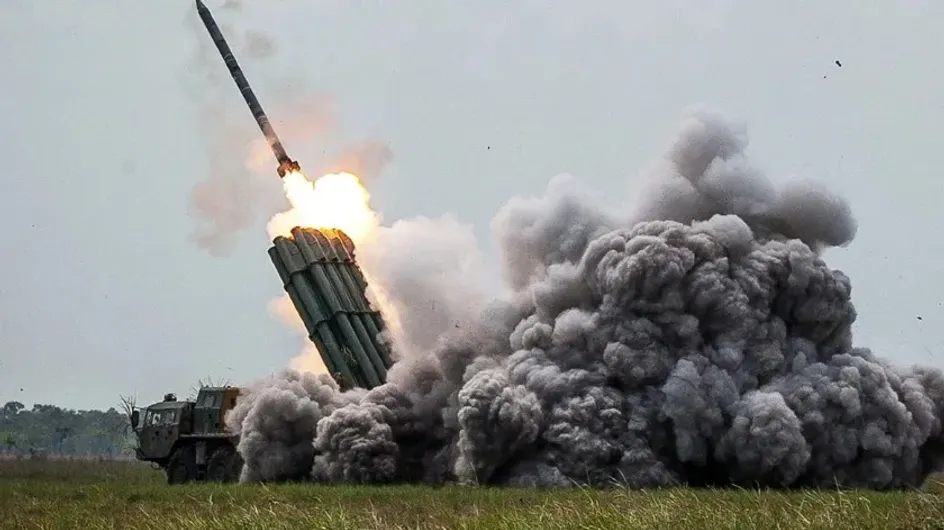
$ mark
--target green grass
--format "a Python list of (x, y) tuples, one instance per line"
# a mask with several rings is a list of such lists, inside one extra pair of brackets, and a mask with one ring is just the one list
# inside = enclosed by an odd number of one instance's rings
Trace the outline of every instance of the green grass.
[(923, 491), (884, 493), (861, 491), (778, 492), (741, 490), (700, 490), (679, 488), (645, 491), (571, 489), (567, 490), (403, 487), (330, 487), (314, 485), (249, 486), (197, 485), (169, 487), (164, 484), (163, 474), (137, 462), (0, 460), (0, 528), (25, 529), (81, 528), (86, 529), (243, 529), (429, 529), (452, 528), (482, 529), (633, 528), (681, 530), (696, 529), (773, 528), (790, 529), (944, 529), (944, 485), (934, 480)]

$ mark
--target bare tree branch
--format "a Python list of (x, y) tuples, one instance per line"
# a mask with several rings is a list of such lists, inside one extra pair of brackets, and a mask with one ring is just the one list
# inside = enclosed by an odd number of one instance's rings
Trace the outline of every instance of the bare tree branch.
[(121, 408), (129, 419), (130, 420), (132, 413), (136, 408), (136, 396), (130, 396), (120, 395)]

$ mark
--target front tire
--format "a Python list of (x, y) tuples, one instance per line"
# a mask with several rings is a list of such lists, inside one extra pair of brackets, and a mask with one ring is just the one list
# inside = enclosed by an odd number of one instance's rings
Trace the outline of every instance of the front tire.
[(232, 446), (223, 446), (214, 451), (207, 463), (206, 477), (208, 481), (212, 482), (231, 483), (238, 481), (242, 466), (242, 459)]
[(175, 450), (169, 461), (166, 470), (168, 485), (185, 484), (197, 479), (197, 473), (195, 453), (193, 446), (183, 446)]

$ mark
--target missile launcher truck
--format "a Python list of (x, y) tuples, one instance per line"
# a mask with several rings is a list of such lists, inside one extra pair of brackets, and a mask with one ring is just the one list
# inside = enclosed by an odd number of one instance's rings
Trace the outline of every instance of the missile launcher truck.
[[(342, 388), (358, 387), (372, 388), (384, 383), (392, 361), (386, 346), (380, 339), (384, 324), (379, 312), (372, 309), (366, 296), (366, 282), (354, 259), (354, 247), (349, 237), (340, 230), (330, 229), (321, 230), (295, 227), (290, 237), (279, 237), (274, 240), (269, 255), (296, 310), (304, 323), (311, 341), (315, 343), (328, 370)], [(225, 424), (226, 414), (238, 404), (240, 388), (226, 387), (202, 387), (194, 401), (178, 401), (173, 394), (166, 394), (164, 400), (146, 407), (142, 419), (140, 410), (132, 410), (131, 423), (138, 440), (136, 458), (159, 465), (166, 471), (168, 482), (172, 484), (203, 480), (232, 481), (237, 479), (242, 467), (238, 449), (238, 434), (226, 432)], [(279, 163), (278, 172), (280, 178), (300, 170), (299, 164), (289, 157), (208, 8), (199, 0), (194, 0), (197, 12)]]
[(134, 452), (137, 459), (158, 465), (165, 471), (168, 484), (179, 484), (195, 481), (232, 482), (237, 481), (243, 464), (236, 449), (238, 436), (225, 431), (225, 414), (234, 407), (239, 394), (238, 387), (201, 387), (195, 401), (178, 401), (173, 394), (167, 394), (161, 402), (155, 403), (145, 408), (142, 423), (138, 409), (132, 412), (131, 423), (139, 442)]
[[(392, 362), (386, 343), (381, 339), (384, 323), (379, 312), (373, 309), (366, 295), (367, 283), (355, 260), (353, 243), (343, 231), (330, 229), (319, 230), (295, 227), (291, 237), (277, 237), (269, 251), (269, 256), (295, 308), (305, 325), (310, 340), (317, 346), (327, 368), (342, 389), (351, 387), (372, 388), (383, 384)], [(225, 429), (226, 414), (238, 404), (241, 389), (233, 386), (201, 387), (194, 401), (177, 399), (173, 394), (167, 394), (162, 401), (146, 407), (132, 412), (131, 423), (138, 441), (135, 451), (137, 459), (155, 464), (165, 470), (169, 485), (198, 481), (231, 482), (238, 480), (243, 463), (237, 450), (239, 436)]]

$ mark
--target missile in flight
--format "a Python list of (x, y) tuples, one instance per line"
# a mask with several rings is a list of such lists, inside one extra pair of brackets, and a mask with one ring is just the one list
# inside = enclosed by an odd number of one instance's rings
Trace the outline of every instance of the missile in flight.
[(251, 88), (227, 42), (209, 10), (201, 0), (195, 0), (197, 11), (213, 41), (221, 55), (227, 68), (240, 91), (257, 123), (267, 140), (278, 163), (278, 175), (283, 178), (287, 173), (300, 170), (299, 163), (289, 157), (262, 107)]

